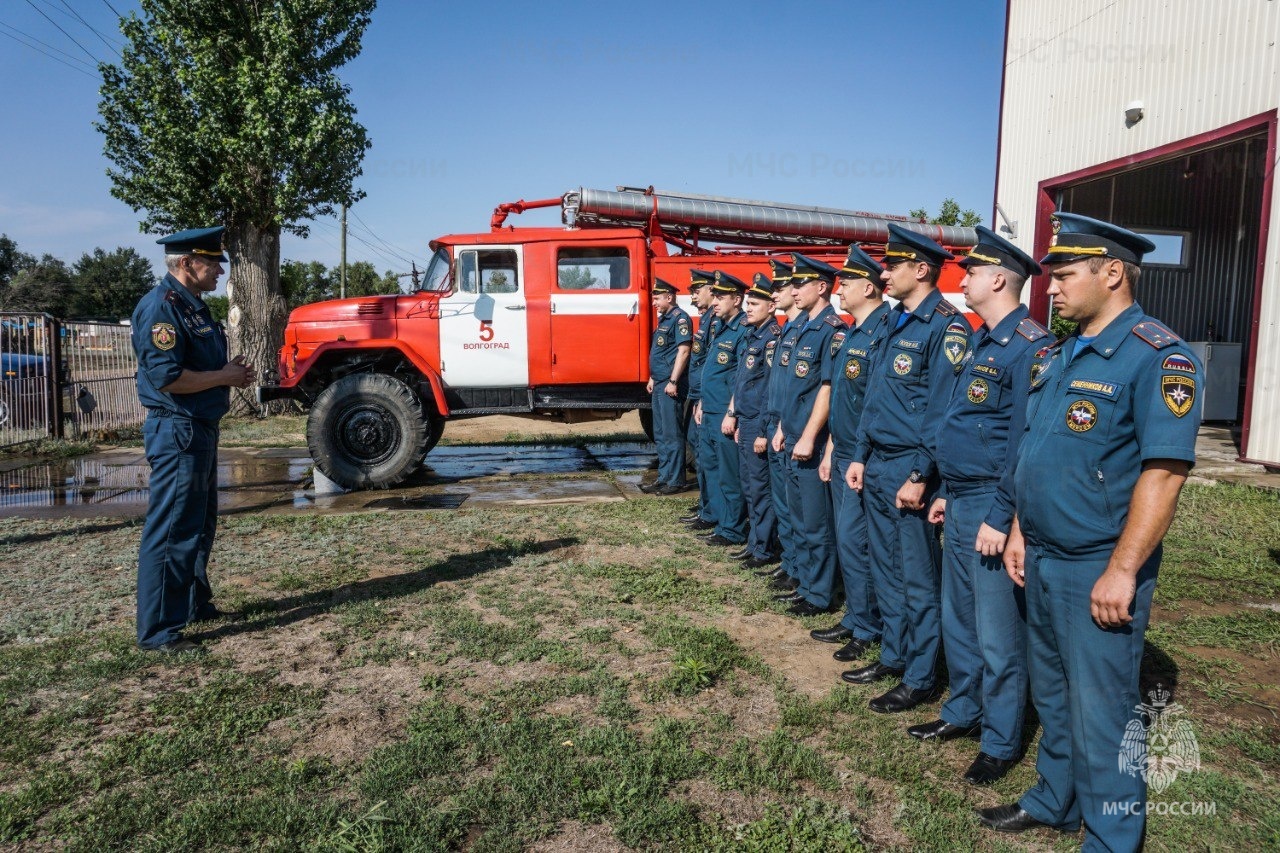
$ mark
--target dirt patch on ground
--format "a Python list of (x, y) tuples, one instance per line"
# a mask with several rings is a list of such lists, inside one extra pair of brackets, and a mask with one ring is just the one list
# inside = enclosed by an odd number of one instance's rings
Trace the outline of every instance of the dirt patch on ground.
[(628, 411), (617, 419), (568, 424), (549, 419), (520, 417), (500, 415), (449, 421), (446, 426), (443, 439), (444, 443), (459, 444), (501, 443), (513, 437), (542, 437), (559, 438), (609, 436), (628, 433), (643, 437), (644, 433), (637, 411)]
[(611, 829), (606, 825), (586, 825), (576, 821), (563, 821), (556, 835), (535, 843), (526, 849), (532, 853), (624, 853), (631, 849), (614, 838)]
[(761, 612), (749, 615), (728, 614), (714, 623), (731, 636), (748, 651), (758, 656), (776, 671), (784, 675), (797, 692), (811, 699), (821, 699), (840, 683), (840, 673), (853, 665), (834, 661), (831, 655), (840, 646), (814, 641), (798, 620), (770, 612)]

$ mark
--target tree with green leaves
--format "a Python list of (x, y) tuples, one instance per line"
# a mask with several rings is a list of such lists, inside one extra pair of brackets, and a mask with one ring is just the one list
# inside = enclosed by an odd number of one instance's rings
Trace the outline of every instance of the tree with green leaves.
[(156, 278), (151, 263), (132, 248), (121, 247), (109, 253), (97, 247), (92, 254), (85, 253), (73, 266), (72, 286), (66, 306), (66, 317), (110, 320), (116, 321), (130, 317), (139, 300), (156, 284)]
[(0, 310), (18, 312), (47, 313), (57, 317), (65, 316), (67, 305), (73, 289), (73, 274), (64, 262), (46, 253), (38, 262), (34, 260), (14, 274), (0, 293)]
[(378, 275), (373, 264), (367, 261), (354, 262), (348, 266), (346, 293), (347, 297), (398, 294), (402, 292), (398, 278), (390, 271), (385, 272), (382, 276)]
[(972, 209), (961, 210), (960, 206), (954, 199), (949, 197), (943, 201), (938, 215), (931, 218), (926, 209), (916, 209), (909, 212), (909, 216), (914, 219), (938, 225), (972, 227), (983, 223), (983, 217)]
[(334, 298), (336, 294), (336, 287), (333, 277), (322, 263), (314, 261), (306, 262), (287, 260), (281, 264), (281, 286), (290, 310), (302, 305)]
[[(307, 235), (307, 221), (364, 197), (353, 185), (369, 142), (337, 70), (358, 55), (376, 0), (140, 0), (141, 13), (122, 18), (121, 29), (126, 41), (120, 65), (103, 64), (99, 123), (115, 196), (143, 214), (141, 229), (156, 233), (219, 223), (227, 227), (225, 241), (232, 263), (228, 285), (231, 351), (262, 369), (275, 364), (288, 312), (279, 276), (280, 232)], [(251, 408), (252, 392), (236, 392), (238, 410)]]
[(34, 265), (37, 261), (34, 257), (19, 250), (17, 243), (6, 235), (0, 233), (0, 302), (3, 302), (3, 295), (9, 284), (15, 275), (22, 270)]

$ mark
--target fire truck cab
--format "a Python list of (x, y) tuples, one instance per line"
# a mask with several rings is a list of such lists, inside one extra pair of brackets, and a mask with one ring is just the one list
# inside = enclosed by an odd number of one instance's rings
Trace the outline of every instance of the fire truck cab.
[[(499, 414), (577, 421), (616, 418), (634, 408), (650, 432), (647, 357), (654, 318), (649, 296), (655, 277), (686, 287), (691, 267), (722, 269), (746, 280), (768, 268), (767, 257), (782, 251), (802, 251), (839, 266), (851, 237), (813, 234), (817, 215), (862, 218), (860, 214), (619, 189), (616, 193), (582, 190), (549, 200), (505, 204), (495, 210), (490, 232), (442, 236), (431, 243), (433, 258), (413, 293), (322, 302), (299, 307), (290, 314), (277, 372), (258, 388), (259, 402), (290, 397), (309, 409), (307, 440), (315, 466), (330, 479), (346, 488), (387, 488), (413, 473), (439, 439), (447, 419)], [(559, 204), (565, 228), (515, 228), (504, 225), (507, 214)], [(768, 222), (751, 231), (749, 221), (769, 210), (808, 213), (799, 235)], [(732, 228), (714, 221), (714, 211), (684, 209), (713, 201), (731, 209)], [(940, 226), (917, 226), (953, 246), (973, 244), (971, 233), (937, 233)], [(703, 237), (738, 245), (705, 250), (697, 242)], [(954, 267), (943, 274), (954, 285), (961, 271)], [(886, 232), (882, 216), (869, 221)], [(674, 209), (661, 212), (659, 199)]]

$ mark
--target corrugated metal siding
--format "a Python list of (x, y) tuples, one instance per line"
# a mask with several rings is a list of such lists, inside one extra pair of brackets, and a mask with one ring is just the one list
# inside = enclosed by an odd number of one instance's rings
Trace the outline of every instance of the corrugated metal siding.
[[(1280, 107), (1280, 3), (1269, 0), (1084, 0), (1067, 4), (1045, 0), (1011, 0), (997, 200), (1017, 226), (1016, 243), (1032, 251), (1036, 228), (1037, 187), (1042, 181), (1186, 139)], [(1244, 453), (1251, 458), (1280, 463), (1280, 194), (1273, 191), (1254, 383), (1250, 442)], [(1240, 186), (1206, 186), (1198, 195), (1165, 181), (1164, 197), (1134, 200), (1169, 212), (1187, 205), (1225, 205)], [(1237, 244), (1221, 236), (1203, 241), (1221, 275), (1251, 275), (1256, 255), (1245, 258), (1248, 240), (1257, 240), (1256, 229)], [(1198, 309), (1222, 315), (1222, 306), (1213, 303), (1213, 283), (1205, 280), (1203, 292), (1180, 291), (1170, 309), (1185, 317), (1189, 328)], [(1246, 305), (1235, 304), (1226, 312), (1221, 336), (1242, 339), (1249, 321)], [(1133, 100), (1144, 101), (1144, 120), (1126, 128), (1123, 108)], [(1103, 186), (1077, 193), (1076, 201), (1089, 207), (1102, 201)], [(1120, 180), (1114, 189), (1118, 205), (1136, 194)], [(1143, 292), (1157, 285), (1167, 272), (1144, 277)], [(1233, 251), (1241, 257), (1238, 267), (1229, 260)], [(1256, 206), (1245, 221), (1257, 223)]]

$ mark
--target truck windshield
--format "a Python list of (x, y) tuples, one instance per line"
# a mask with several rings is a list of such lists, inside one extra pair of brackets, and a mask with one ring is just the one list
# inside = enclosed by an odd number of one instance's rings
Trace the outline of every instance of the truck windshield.
[(424, 274), (420, 290), (431, 292), (443, 292), (448, 290), (450, 286), (450, 257), (447, 251), (442, 248), (435, 252)]

